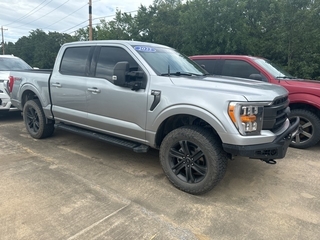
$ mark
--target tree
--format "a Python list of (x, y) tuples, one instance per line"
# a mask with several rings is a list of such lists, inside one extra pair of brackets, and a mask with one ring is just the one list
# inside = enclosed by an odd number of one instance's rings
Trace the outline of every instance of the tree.
[(21, 58), (34, 67), (45, 68), (49, 69), (53, 67), (56, 56), (62, 44), (69, 42), (74, 41), (74, 38), (67, 34), (63, 34), (56, 32), (49, 32), (48, 34), (43, 31), (38, 29), (31, 31), (29, 36), (20, 38), (15, 44), (11, 43), (7, 44), (8, 49), (7, 54), (13, 54)]
[[(294, 75), (306, 78), (320, 79), (320, 17), (320, 0), (189, 0), (185, 1), (177, 0), (155, 0), (151, 6), (140, 6), (136, 14), (126, 13), (118, 10), (115, 17), (110, 21), (102, 20), (93, 30), (93, 40), (113, 39), (134, 40), (159, 43), (173, 47), (187, 55), (204, 54), (244, 54), (265, 57), (282, 66)], [(15, 54), (21, 57), (31, 64), (40, 67), (51, 67), (57, 51), (62, 43), (75, 40), (84, 41), (88, 40), (88, 27), (77, 30), (74, 37), (59, 33), (46, 33), (39, 29), (31, 31), (30, 36), (21, 38), (14, 44), (6, 44), (6, 52)]]

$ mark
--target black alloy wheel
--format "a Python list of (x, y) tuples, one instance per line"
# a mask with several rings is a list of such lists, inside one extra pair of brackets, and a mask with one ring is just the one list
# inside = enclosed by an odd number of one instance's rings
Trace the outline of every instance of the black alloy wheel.
[(34, 138), (39, 139), (48, 137), (52, 135), (54, 131), (54, 123), (50, 121), (48, 123), (43, 110), (40, 101), (37, 99), (33, 99), (27, 101), (24, 106), (23, 113), (23, 117), (27, 131)]
[(195, 144), (187, 140), (183, 140), (178, 142), (173, 146), (171, 148), (169, 152), (169, 163), (172, 170), (179, 179), (187, 183), (196, 183), (202, 181), (206, 175), (208, 171), (207, 166), (207, 161), (205, 156), (203, 152), (200, 147)]
[(30, 107), (29, 107), (25, 109), (26, 113), (25, 114), (26, 117), (25, 122), (28, 129), (30, 133), (35, 134), (37, 134), (40, 128), (39, 117), (37, 112), (34, 108)]
[(163, 169), (166, 175), (172, 184), (179, 189), (188, 193), (195, 194), (202, 194), (210, 190), (218, 184), (224, 176), (227, 165), (227, 153), (222, 149), (222, 145), (220, 140), (210, 129), (206, 129), (198, 126), (185, 126), (174, 130), (167, 134), (160, 147), (160, 161)]

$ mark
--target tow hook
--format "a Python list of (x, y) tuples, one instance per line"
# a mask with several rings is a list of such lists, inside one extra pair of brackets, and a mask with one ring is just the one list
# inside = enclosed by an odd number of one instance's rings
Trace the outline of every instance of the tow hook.
[(268, 164), (276, 164), (277, 162), (273, 159), (259, 159), (267, 163)]

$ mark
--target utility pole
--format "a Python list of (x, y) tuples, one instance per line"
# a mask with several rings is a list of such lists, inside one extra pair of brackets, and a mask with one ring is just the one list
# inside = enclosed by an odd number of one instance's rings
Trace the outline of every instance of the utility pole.
[(2, 25), (1, 27), (2, 40), (1, 45), (2, 43), (2, 53), (4, 56), (5, 52), (4, 37), (3, 31), (5, 30), (9, 30), (8, 29), (4, 29)]
[(92, 38), (92, 0), (89, 0), (89, 39), (91, 42)]

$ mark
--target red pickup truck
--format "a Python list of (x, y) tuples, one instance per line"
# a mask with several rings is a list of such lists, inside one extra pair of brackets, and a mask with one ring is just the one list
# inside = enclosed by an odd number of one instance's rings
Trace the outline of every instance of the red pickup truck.
[(199, 55), (195, 56), (191, 56), (190, 58), (206, 69), (210, 74), (224, 76), (228, 76), (258, 80), (280, 85), (286, 88), (289, 93), (291, 116), (300, 116), (300, 127), (299, 132), (292, 141), (290, 146), (303, 149), (313, 146), (319, 142), (320, 138), (320, 81), (301, 79), (294, 77), (279, 67), (268, 60), (263, 58), (243, 55)]

